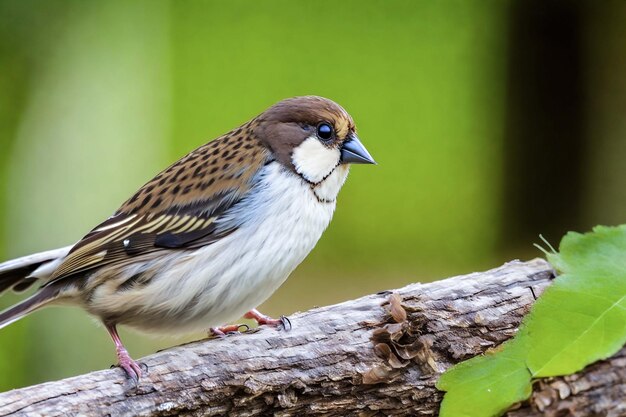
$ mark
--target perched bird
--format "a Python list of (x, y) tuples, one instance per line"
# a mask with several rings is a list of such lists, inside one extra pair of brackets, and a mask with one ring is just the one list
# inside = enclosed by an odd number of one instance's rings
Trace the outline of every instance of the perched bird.
[(280, 321), (264, 316), (255, 309), (273, 293), (313, 248), (330, 222), (335, 208), (337, 195), (347, 177), (350, 164), (371, 164), (376, 163), (358, 139), (353, 120), (345, 110), (330, 100), (313, 95), (283, 100), (248, 122), (186, 155), (145, 184), (110, 217), (72, 246), (20, 258), (0, 264), (0, 292), (10, 289), (21, 292), (36, 282), (41, 285), (34, 295), (0, 314), (0, 329), (45, 305), (78, 305), (101, 320), (115, 343), (119, 364), (133, 380), (138, 380), (143, 370), (130, 358), (119, 337), (115, 326), (125, 325), (142, 331), (173, 334), (210, 329), (219, 334), (219, 325), (233, 321), (244, 315), (263, 324), (277, 325)]

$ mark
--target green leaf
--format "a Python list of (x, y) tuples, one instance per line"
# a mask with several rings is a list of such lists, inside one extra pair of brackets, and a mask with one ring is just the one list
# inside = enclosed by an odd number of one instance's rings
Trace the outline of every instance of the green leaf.
[(441, 405), (440, 416), (474, 417), (479, 416), (497, 416), (506, 410), (512, 402), (520, 401), (528, 397), (531, 392), (531, 375), (524, 363), (526, 346), (514, 340), (503, 345), (500, 351), (473, 358), (457, 365), (441, 376), (437, 384), (438, 389), (448, 391)]
[(562, 240), (559, 253), (547, 256), (551, 263), (563, 273), (536, 303), (526, 322), (526, 330), (532, 336), (527, 364), (534, 377), (565, 375), (578, 371), (588, 364), (611, 356), (626, 343), (626, 226), (614, 227), (595, 227), (593, 233), (583, 234), (569, 232)]
[(447, 392), (441, 407), (440, 416), (488, 417), (500, 415), (512, 404), (530, 396), (531, 378), (564, 375), (579, 371), (590, 363), (609, 357), (619, 350), (626, 342), (626, 225), (617, 227), (595, 227), (592, 233), (582, 234), (569, 232), (561, 241), (559, 253), (548, 253), (548, 259), (556, 269), (562, 273), (535, 304), (516, 337), (504, 345), (500, 351), (475, 358), (457, 365), (449, 370), (441, 377), (437, 387)]

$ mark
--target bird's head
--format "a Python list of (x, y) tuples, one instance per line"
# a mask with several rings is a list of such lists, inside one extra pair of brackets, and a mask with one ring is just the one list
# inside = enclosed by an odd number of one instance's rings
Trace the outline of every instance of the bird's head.
[(339, 167), (344, 166), (346, 173), (348, 164), (375, 164), (374, 160), (359, 140), (354, 123), (350, 115), (340, 106), (331, 100), (315, 96), (304, 96), (283, 100), (268, 109), (257, 118), (256, 134), (272, 151), (278, 161), (311, 184), (319, 184), (331, 175)]

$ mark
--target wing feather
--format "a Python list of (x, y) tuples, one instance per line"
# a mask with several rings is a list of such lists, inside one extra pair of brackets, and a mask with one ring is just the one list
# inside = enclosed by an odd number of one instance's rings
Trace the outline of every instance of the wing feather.
[[(211, 167), (210, 160), (203, 155), (214, 154), (213, 149), (220, 147), (213, 142), (223, 141), (222, 145), (227, 146), (227, 137), (212, 142), (191, 153), (146, 184), (112, 216), (95, 228), (75, 245), (45, 285), (70, 277), (82, 276), (90, 270), (112, 264), (118, 265), (137, 261), (140, 257), (164, 250), (198, 248), (212, 243), (232, 233), (240, 225), (220, 221), (233, 207), (243, 200), (253, 187), (255, 177), (270, 160), (268, 150), (240, 147), (232, 151), (239, 152), (248, 162), (245, 167), (226, 164), (222, 169), (219, 177), (213, 178), (209, 175), (195, 175), (203, 181), (196, 184), (183, 184), (185, 189), (199, 189), (197, 193), (179, 198), (170, 194), (166, 196), (167, 186), (185, 172), (185, 166), (198, 167), (198, 161), (205, 161), (207, 170)], [(158, 195), (154, 205), (147, 204)], [(166, 207), (161, 203), (166, 200), (170, 202)], [(174, 190), (182, 189), (178, 183)], [(210, 169), (209, 174), (216, 170)], [(210, 183), (210, 187), (203, 186)]]

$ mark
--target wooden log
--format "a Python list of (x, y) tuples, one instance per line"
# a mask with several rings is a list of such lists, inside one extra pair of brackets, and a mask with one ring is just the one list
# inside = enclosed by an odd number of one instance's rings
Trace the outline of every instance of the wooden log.
[[(417, 284), (291, 315), (292, 331), (264, 328), (221, 338), (203, 340), (168, 349), (142, 359), (149, 371), (137, 386), (125, 378), (121, 369), (111, 369), (15, 390), (0, 394), (0, 416), (59, 416), (63, 415), (160, 416), (270, 415), (283, 416), (323, 415), (327, 416), (436, 415), (443, 394), (434, 388), (439, 375), (451, 365), (479, 354), (502, 343), (514, 335), (521, 320), (535, 300), (551, 282), (554, 273), (545, 261), (537, 259), (529, 262), (514, 261), (492, 270), (425, 284)], [(532, 398), (509, 412), (509, 416), (553, 416), (626, 415), (626, 351), (622, 350), (614, 358), (594, 364), (576, 375), (537, 381)]]

